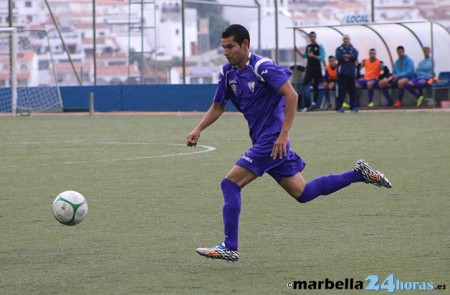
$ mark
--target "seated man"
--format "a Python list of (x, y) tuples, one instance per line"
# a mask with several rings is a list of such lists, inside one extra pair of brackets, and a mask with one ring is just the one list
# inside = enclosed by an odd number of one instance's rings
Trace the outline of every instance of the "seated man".
[(414, 63), (410, 57), (405, 54), (404, 46), (397, 46), (397, 53), (399, 57), (395, 62), (392, 74), (392, 79), (391, 83), (394, 83), (394, 86), (398, 88), (398, 100), (395, 102), (394, 107), (398, 107), (402, 106), (402, 100), (404, 95), (406, 83), (415, 76)]
[(377, 86), (379, 77), (381, 75), (383, 67), (383, 62), (376, 57), (376, 50), (373, 48), (369, 50), (369, 58), (364, 59), (361, 64), (361, 69), (364, 68), (365, 72), (364, 77), (357, 80), (355, 86), (357, 90), (356, 94), (357, 96), (357, 101), (359, 101), (360, 91), (362, 89), (368, 89), (368, 107), (374, 107), (373, 97), (374, 93), (374, 88)]
[(423, 89), (429, 85), (427, 82), (435, 76), (433, 72), (433, 62), (430, 56), (431, 51), (429, 46), (423, 47), (424, 59), (420, 61), (416, 69), (416, 77), (408, 81), (405, 86), (406, 90), (413, 94), (417, 102), (417, 106), (421, 105), (424, 98), (423, 93)]
[(330, 55), (328, 58), (328, 63), (326, 66), (323, 84), (323, 91), (325, 99), (324, 108), (327, 109), (331, 108), (330, 93), (330, 91), (332, 91), (336, 89), (337, 74), (337, 62), (334, 56)]

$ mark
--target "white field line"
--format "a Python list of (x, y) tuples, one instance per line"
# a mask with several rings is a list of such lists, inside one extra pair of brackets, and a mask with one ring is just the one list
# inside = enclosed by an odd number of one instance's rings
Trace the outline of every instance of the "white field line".
[[(203, 153), (210, 152), (216, 150), (216, 148), (211, 146), (203, 145), (197, 145), (197, 148), (190, 148), (190, 150), (195, 149), (195, 151), (186, 152), (178, 153), (173, 153), (158, 155), (145, 156), (137, 157), (121, 158), (103, 159), (94, 160), (72, 161), (66, 161), (54, 163), (47, 163), (35, 164), (35, 166), (65, 165), (74, 164), (97, 163), (106, 163), (124, 161), (128, 161), (145, 160), (155, 158), (161, 158), (182, 156), (186, 156)], [(94, 142), (94, 144), (113, 145), (155, 145), (160, 143), (127, 142)], [(29, 145), (34, 144), (61, 144), (61, 142), (18, 142), (16, 143), (10, 142), (8, 143), (3, 143), (3, 145), (12, 145), (25, 144)], [(2, 166), (2, 168), (10, 168), (27, 167), (27, 163), (20, 165), (14, 165)], [(82, 141), (72, 141), (68, 142), (64, 142), (63, 144), (76, 143), (82, 143), (91, 144), (93, 143)], [(185, 144), (164, 144), (170, 146), (185, 146), (188, 148)], [(200, 151), (196, 149), (201, 148)]]

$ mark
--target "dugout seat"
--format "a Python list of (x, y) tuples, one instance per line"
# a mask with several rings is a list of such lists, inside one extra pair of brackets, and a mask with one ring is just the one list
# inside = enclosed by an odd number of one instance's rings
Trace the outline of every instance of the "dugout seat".
[(450, 100), (450, 71), (445, 71), (447, 72), (441, 72), (438, 77), (438, 81), (437, 82), (432, 84), (432, 95), (435, 102), (438, 107), (440, 105), (440, 101), (445, 100)]

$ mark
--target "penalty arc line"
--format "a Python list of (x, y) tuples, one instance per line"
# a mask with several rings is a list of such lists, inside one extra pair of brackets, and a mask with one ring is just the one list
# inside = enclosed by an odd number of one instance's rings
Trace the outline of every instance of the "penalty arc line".
[[(58, 165), (82, 164), (91, 163), (106, 163), (111, 162), (128, 161), (143, 160), (155, 158), (161, 158), (181, 156), (185, 156), (203, 153), (210, 152), (216, 150), (216, 148), (211, 146), (203, 145), (197, 145), (196, 147), (204, 148), (201, 150), (192, 152), (188, 152), (168, 154), (149, 156), (144, 156), (140, 157), (109, 159), (97, 160), (75, 161), (69, 161), (59, 162)], [(39, 164), (34, 165), (36, 166), (47, 166), (54, 165), (54, 163), (43, 163)], [(9, 166), (3, 166), (3, 168), (17, 168), (23, 165), (11, 165)], [(185, 146), (185, 144), (166, 144), (172, 146)], [(103, 144), (114, 144), (116, 143), (110, 142), (106, 142)], [(122, 142), (119, 144), (127, 144)], [(140, 144), (146, 144), (144, 143), (137, 143)]]

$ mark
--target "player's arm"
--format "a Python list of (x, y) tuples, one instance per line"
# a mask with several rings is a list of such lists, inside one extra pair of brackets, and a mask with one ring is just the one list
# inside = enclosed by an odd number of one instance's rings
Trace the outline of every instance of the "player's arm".
[(294, 49), (300, 57), (305, 58), (306, 58), (306, 49), (304, 53), (302, 53), (298, 47), (294, 46)]
[(187, 135), (187, 146), (191, 146), (195, 147), (196, 146), (200, 136), (200, 133), (209, 126), (217, 120), (222, 114), (224, 112), (225, 106), (217, 102), (213, 102), (211, 106), (205, 114), (205, 115), (198, 125)]
[(322, 45), (319, 45), (319, 54), (318, 59), (324, 66), (325, 68), (326, 66), (325, 55), (325, 51)]
[(287, 155), (287, 151), (286, 149), (289, 138), (289, 133), (293, 123), (295, 116), (297, 107), (298, 95), (294, 89), (289, 81), (288, 81), (279, 89), (279, 93), (285, 97), (285, 114), (284, 119), (280, 133), (276, 141), (275, 141), (271, 155), (273, 159), (279, 157), (280, 159)]

